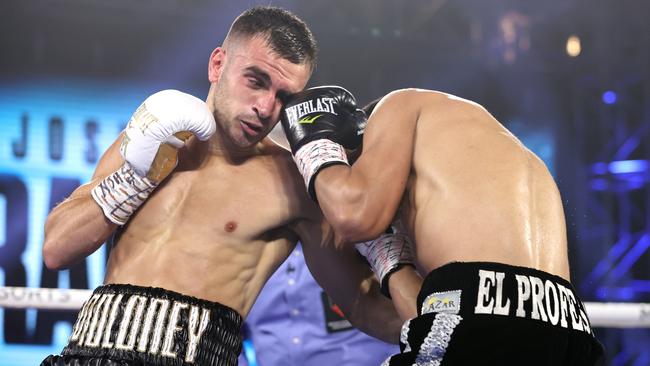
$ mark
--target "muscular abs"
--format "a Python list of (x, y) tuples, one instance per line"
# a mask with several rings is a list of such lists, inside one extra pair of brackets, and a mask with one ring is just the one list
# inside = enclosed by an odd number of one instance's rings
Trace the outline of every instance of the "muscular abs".
[(238, 164), (231, 164), (218, 155), (209, 155), (199, 168), (189, 169), (181, 164), (162, 186), (158, 189), (131, 219), (110, 256), (105, 282), (160, 287), (227, 305), (245, 316), (263, 284), (294, 246), (295, 242), (285, 226), (299, 217), (300, 203), (288, 201), (303, 196), (291, 182), (291, 162), (284, 155), (256, 156)]

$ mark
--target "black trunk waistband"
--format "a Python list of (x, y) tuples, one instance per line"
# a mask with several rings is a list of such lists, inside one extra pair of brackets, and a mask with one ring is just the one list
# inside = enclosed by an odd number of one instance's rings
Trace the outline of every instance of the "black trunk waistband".
[(430, 313), (445, 313), (458, 314), (466, 318), (478, 316), (507, 316), (518, 319), (526, 319), (544, 322), (550, 325), (590, 333), (591, 327), (583, 304), (570, 283), (562, 278), (545, 272), (529, 268), (489, 262), (452, 262), (433, 270), (426, 276), (418, 297), (418, 315)]
[(67, 346), (63, 350), (63, 355), (74, 355), (126, 360), (137, 360), (147, 364), (166, 365), (236, 365), (242, 342), (240, 330), (243, 318), (234, 310), (223, 305), (159, 288), (153, 288), (119, 284), (111, 284), (98, 287), (82, 307)]

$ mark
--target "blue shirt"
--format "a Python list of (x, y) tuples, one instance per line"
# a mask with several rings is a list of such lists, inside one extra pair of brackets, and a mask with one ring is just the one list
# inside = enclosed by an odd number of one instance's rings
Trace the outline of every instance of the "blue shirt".
[[(257, 299), (245, 322), (245, 337), (251, 341), (255, 350), (257, 365), (262, 366), (319, 366), (326, 365), (347, 366), (380, 365), (388, 356), (399, 352), (398, 346), (386, 343), (369, 336), (350, 326), (349, 322), (340, 316), (340, 311), (313, 279), (305, 263), (300, 244), (270, 278)], [(240, 365), (247, 365), (246, 357), (240, 356)]]

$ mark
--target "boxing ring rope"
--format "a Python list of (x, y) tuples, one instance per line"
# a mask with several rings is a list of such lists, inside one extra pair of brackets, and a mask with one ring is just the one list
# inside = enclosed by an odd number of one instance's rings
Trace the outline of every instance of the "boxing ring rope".
[(0, 286), (0, 308), (6, 308), (23, 309), (32, 308), (52, 310), (79, 310), (83, 304), (92, 294), (92, 290), (69, 289), (47, 288), (9, 287), (4, 287)]
[[(92, 290), (41, 288), (13, 287), (0, 287), (0, 308), (25, 309), (32, 308), (54, 310), (78, 310), (91, 295)], [(619, 303), (585, 302), (586, 310), (591, 321), (592, 327), (622, 328), (641, 328), (650, 327), (650, 303)]]

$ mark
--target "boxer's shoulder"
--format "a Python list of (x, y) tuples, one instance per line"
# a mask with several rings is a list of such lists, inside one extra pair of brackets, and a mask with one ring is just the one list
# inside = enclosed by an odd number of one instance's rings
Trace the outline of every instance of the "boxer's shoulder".
[(379, 102), (384, 110), (391, 109), (403, 113), (409, 110), (414, 110), (418, 111), (427, 110), (433, 110), (440, 114), (442, 109), (447, 109), (479, 108), (484, 109), (481, 105), (473, 101), (459, 97), (455, 95), (439, 91), (433, 90), (414, 88), (406, 88), (393, 91), (384, 96)]

